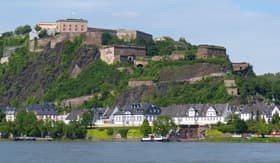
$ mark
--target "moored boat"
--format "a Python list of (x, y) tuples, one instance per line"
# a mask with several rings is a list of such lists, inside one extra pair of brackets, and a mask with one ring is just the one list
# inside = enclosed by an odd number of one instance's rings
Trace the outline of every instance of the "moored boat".
[(161, 136), (161, 135), (150, 134), (146, 136), (141, 139), (142, 142), (166, 142), (170, 140), (166, 137)]
[(35, 137), (31, 137), (24, 136), (20, 137), (16, 137), (15, 136), (14, 141), (34, 141), (37, 139)]

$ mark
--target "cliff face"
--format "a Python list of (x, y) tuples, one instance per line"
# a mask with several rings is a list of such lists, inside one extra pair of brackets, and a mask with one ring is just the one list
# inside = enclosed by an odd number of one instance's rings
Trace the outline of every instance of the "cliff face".
[[(82, 69), (92, 62), (98, 58), (98, 51), (96, 47), (92, 46), (81, 46), (74, 51), (73, 52), (72, 60), (68, 64), (64, 64), (66, 55), (65, 52), (69, 47), (65, 47), (64, 43), (56, 44), (56, 47), (52, 49), (48, 47), (45, 48), (43, 52), (34, 54), (30, 53), (26, 58), (22, 57), (18, 57), (22, 60), (13, 61), (13, 57), (10, 64), (22, 64), (22, 66), (15, 74), (14, 68), (8, 68), (12, 66), (9, 65), (4, 69), (5, 71), (0, 81), (1, 88), (0, 99), (0, 105), (9, 105), (11, 101), (15, 100), (19, 102), (23, 102), (29, 97), (40, 98), (43, 96), (47, 89), (58, 76), (65, 73), (70, 74), (76, 64)], [(15, 54), (15, 59), (17, 56)]]

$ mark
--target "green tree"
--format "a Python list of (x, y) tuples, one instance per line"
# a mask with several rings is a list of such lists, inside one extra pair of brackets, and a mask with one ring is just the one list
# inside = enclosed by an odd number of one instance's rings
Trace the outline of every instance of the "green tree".
[(107, 134), (111, 136), (112, 135), (114, 134), (114, 129), (112, 128), (108, 128), (107, 130)]
[(43, 38), (48, 37), (48, 35), (47, 30), (41, 30), (38, 35), (40, 37), (38, 38)]
[(30, 33), (32, 30), (31, 26), (30, 25), (26, 25), (24, 26), (20, 26), (15, 29), (15, 34), (20, 35), (22, 35)]
[(87, 127), (91, 125), (92, 124), (92, 120), (93, 118), (91, 113), (89, 112), (84, 112), (81, 117), (81, 125), (85, 127)]
[(27, 112), (27, 113), (24, 118), (23, 124), (24, 128), (24, 134), (28, 136), (36, 136), (40, 135), (40, 132), (37, 127), (37, 119), (34, 113), (35, 112)]
[(174, 131), (176, 129), (176, 125), (173, 121), (171, 117), (167, 116), (159, 116), (153, 123), (154, 131), (156, 134), (160, 134), (164, 136), (165, 136), (172, 130)]
[(16, 130), (15, 136), (22, 136), (26, 133), (25, 130), (25, 125), (30, 125), (28, 124), (24, 124), (25, 122), (25, 118), (27, 115), (27, 113), (25, 109), (23, 109), (19, 111), (16, 116), (15, 123), (15, 132)]
[(56, 122), (53, 124), (53, 126), (50, 131), (49, 135), (53, 137), (54, 138), (62, 137), (64, 133), (63, 134), (66, 125), (62, 122), (58, 122), (60, 121)]
[(37, 123), (37, 127), (40, 132), (40, 136), (43, 137), (47, 134), (46, 133), (47, 130), (43, 120), (39, 120)]
[(278, 113), (274, 113), (272, 119), (271, 123), (274, 124), (279, 124), (280, 120), (279, 114)]
[(35, 26), (35, 29), (37, 32), (41, 30), (42, 29), (37, 23)]
[(11, 121), (4, 121), (0, 123), (0, 131), (2, 135), (3, 138), (9, 138), (10, 135), (15, 135), (15, 123)]
[(5, 121), (5, 114), (2, 110), (1, 108), (0, 111), (0, 123), (4, 121)]
[(145, 118), (140, 128), (141, 133), (144, 135), (152, 134), (151, 133), (151, 126), (149, 124), (148, 120), (146, 119)]
[(188, 56), (187, 54), (187, 59), (191, 61), (195, 60), (196, 56), (195, 54), (189, 54)]
[(235, 125), (235, 131), (238, 133), (243, 133), (247, 131), (248, 129), (248, 128), (244, 120), (239, 119), (235, 122), (234, 127)]
[(102, 43), (102, 45), (108, 45), (111, 41), (113, 38), (111, 34), (106, 32), (102, 34), (102, 39), (101, 37)]
[(262, 121), (258, 121), (260, 122), (257, 122), (256, 126), (256, 130), (257, 134), (260, 134), (263, 138), (267, 133), (268, 135), (271, 131), (271, 129), (269, 125)]
[(120, 130), (118, 131), (122, 138), (127, 138), (127, 134), (129, 129), (125, 128), (120, 128), (122, 129), (118, 129)]

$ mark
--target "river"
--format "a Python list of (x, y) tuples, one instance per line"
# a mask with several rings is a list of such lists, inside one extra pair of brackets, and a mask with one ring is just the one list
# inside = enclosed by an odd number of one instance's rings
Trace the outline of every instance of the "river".
[(176, 163), (193, 162), (197, 163), (204, 162), (210, 163), (249, 162), (253, 163), (260, 162), (280, 162), (280, 152), (279, 148), (280, 144), (258, 143), (152, 143), (130, 142), (51, 142), (0, 142), (0, 162), (7, 163), (76, 163), (147, 163), (178, 162)]

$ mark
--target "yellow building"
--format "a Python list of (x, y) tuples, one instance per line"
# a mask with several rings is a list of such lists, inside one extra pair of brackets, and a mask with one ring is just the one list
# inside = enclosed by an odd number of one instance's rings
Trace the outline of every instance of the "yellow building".
[(41, 22), (38, 24), (37, 25), (43, 29), (48, 30), (52, 29), (56, 29), (56, 23), (52, 22)]

